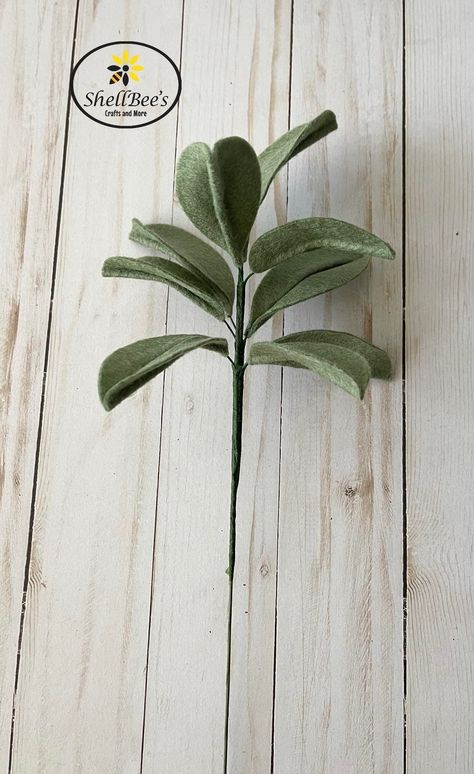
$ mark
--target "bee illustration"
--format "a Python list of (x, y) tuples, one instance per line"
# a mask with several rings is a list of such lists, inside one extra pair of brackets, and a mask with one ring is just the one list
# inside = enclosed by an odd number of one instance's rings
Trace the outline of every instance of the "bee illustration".
[(120, 67), (116, 65), (112, 65), (107, 68), (109, 71), (114, 72), (110, 79), (109, 84), (113, 84), (117, 83), (122, 79), (124, 86), (127, 86), (129, 82), (129, 76), (127, 72), (129, 69), (129, 65), (125, 64)]
[(131, 79), (136, 82), (140, 80), (139, 73), (144, 70), (144, 66), (136, 63), (141, 58), (139, 54), (130, 57), (127, 49), (124, 49), (121, 56), (114, 54), (111, 56), (115, 63), (106, 68), (113, 73), (108, 83), (112, 85), (121, 82), (127, 87)]

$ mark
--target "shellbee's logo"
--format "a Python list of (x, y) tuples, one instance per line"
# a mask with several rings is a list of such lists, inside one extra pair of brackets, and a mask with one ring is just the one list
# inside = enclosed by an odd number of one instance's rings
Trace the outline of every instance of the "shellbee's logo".
[(129, 57), (128, 49), (124, 49), (121, 57), (115, 54), (112, 54), (112, 58), (115, 64), (108, 66), (107, 70), (113, 73), (109, 81), (109, 84), (115, 84), (122, 81), (123, 85), (128, 86), (130, 79), (137, 82), (140, 80), (138, 73), (144, 70), (144, 66), (137, 63), (140, 58), (139, 54)]
[(80, 111), (89, 118), (103, 125), (118, 128), (134, 128), (146, 126), (165, 117), (177, 104), (181, 90), (181, 78), (179, 69), (168, 54), (150, 44), (127, 40), (113, 42), (101, 45), (85, 54), (74, 67), (71, 82), (71, 92), (73, 100)]

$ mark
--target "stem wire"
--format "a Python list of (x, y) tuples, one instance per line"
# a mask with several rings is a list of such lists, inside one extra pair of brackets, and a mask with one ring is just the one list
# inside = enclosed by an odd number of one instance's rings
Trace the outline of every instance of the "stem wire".
[(226, 696), (223, 774), (228, 774), (228, 750), (231, 666), (232, 646), (232, 624), (235, 558), (236, 531), (237, 495), (240, 473), (241, 461), (244, 373), (246, 369), (245, 356), (245, 348), (246, 340), (244, 335), (245, 291), (246, 282), (243, 273), (243, 267), (240, 265), (237, 283), (235, 349), (233, 365), (233, 399), (232, 424), (231, 477), (231, 487), (229, 529), (229, 561), (227, 572), (229, 579), (229, 589), (227, 643), (226, 686)]
[(231, 327), (227, 321), (228, 320), (224, 320), (224, 323), (230, 332), (231, 334), (234, 338), (235, 340), (235, 332), (233, 328)]

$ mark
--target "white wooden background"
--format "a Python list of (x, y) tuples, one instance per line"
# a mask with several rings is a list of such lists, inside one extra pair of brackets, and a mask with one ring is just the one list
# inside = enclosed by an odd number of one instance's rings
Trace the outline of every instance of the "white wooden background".
[[(312, 375), (272, 367), (248, 369), (243, 468), (239, 507), (229, 752), (230, 774), (466, 774), (474, 772), (472, 521), (473, 394), (473, 66), (474, 8), (470, 0), (258, 0), (37, 0), (2, 0), (0, 49), (3, 101), (1, 351), (2, 407), (0, 560), (0, 772), (20, 774), (221, 774), (223, 756), (230, 416), (230, 371), (225, 361), (201, 352), (188, 356), (109, 416), (100, 407), (96, 393), (97, 366), (112, 349), (137, 338), (169, 332), (220, 331), (204, 314), (163, 286), (101, 279), (100, 266), (107, 255), (140, 252), (126, 240), (131, 217), (187, 224), (173, 198), (174, 158), (188, 142), (240, 133), (260, 150), (287, 129), (331, 107), (341, 127), (281, 173), (256, 227), (259, 232), (291, 218), (329, 214), (367, 227), (395, 245), (398, 261), (375, 263), (365, 277), (325, 298), (296, 307), (266, 325), (265, 334), (322, 326), (346, 329), (387, 348), (397, 367), (391, 384), (374, 383), (362, 405)], [(70, 66), (94, 46), (114, 39), (137, 39), (162, 47), (182, 67), (183, 89), (179, 106), (158, 124), (124, 133), (91, 122), (68, 101)]]

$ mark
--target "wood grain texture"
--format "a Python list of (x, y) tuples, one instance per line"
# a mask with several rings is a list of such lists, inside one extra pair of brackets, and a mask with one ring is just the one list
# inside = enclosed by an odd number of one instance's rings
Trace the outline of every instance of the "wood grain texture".
[(407, 357), (406, 376), (407, 426), (408, 621), (407, 626), (407, 769), (412, 774), (455, 772), (465, 774), (474, 770), (473, 724), (474, 720), (474, 602), (473, 567), (474, 543), (471, 466), (474, 455), (474, 421), (471, 407), (474, 383), (474, 360), (472, 355), (474, 271), (472, 210), (473, 206), (474, 89), (473, 64), (474, 8), (464, 0), (449, 3), (412, 1), (407, 4), (406, 27), (407, 50), (406, 185), (407, 228), (406, 301)]
[[(221, 772), (223, 759), (228, 580), (226, 575), (230, 481), (230, 369), (218, 359), (204, 355), (198, 359), (185, 359), (166, 376), (155, 564), (154, 595), (147, 705), (144, 772)], [(280, 374), (261, 369), (247, 376), (242, 494), (239, 501), (231, 686), (229, 772), (266, 772), (270, 766), (273, 677), (273, 633), (274, 625), (280, 395)], [(178, 140), (179, 149), (198, 139), (211, 144), (224, 135), (239, 134), (261, 149), (287, 128), (290, 27), (290, 4), (279, 1), (228, 3), (187, 1), (185, 5), (182, 69), (183, 81)], [(200, 313), (170, 295), (168, 330), (220, 331)], [(284, 218), (286, 189), (284, 176), (273, 191), (259, 219), (258, 230), (269, 228)], [(174, 222), (190, 227), (177, 206)]]
[[(402, 574), (400, 343), (401, 339), (400, 289), (401, 261), (394, 264), (373, 262), (372, 269), (361, 278), (325, 297), (289, 310), (285, 315), (285, 332), (323, 327), (348, 331), (370, 339), (388, 350), (395, 365), (395, 378), (390, 384), (373, 383), (363, 404), (312, 375), (285, 368), (283, 380), (280, 525), (279, 540), (274, 757), (274, 774), (364, 774), (384, 772), (402, 773), (403, 765)], [(399, 4), (367, 2), (344, 4), (295, 0), (294, 15), (291, 122), (294, 126), (327, 107), (336, 111), (340, 130), (291, 163), (289, 182), (289, 218), (329, 214), (365, 227), (391, 242), (400, 254), (401, 232), (401, 21)]]
[[(283, 131), (331, 107), (337, 114), (339, 130), (291, 162), (273, 186), (257, 222), (256, 235), (288, 219), (325, 214), (363, 225), (394, 245), (399, 256), (395, 264), (374, 261), (368, 274), (327, 296), (291, 309), (258, 332), (261, 339), (316, 326), (346, 330), (373, 340), (392, 355), (396, 376), (390, 384), (373, 383), (363, 404), (305, 372), (263, 367), (247, 369), (241, 489), (239, 495), (231, 680), (229, 774), (403, 774), (403, 575), (401, 345), (402, 319), (402, 8), (395, 0), (316, 0), (221, 1), (80, 0), (75, 60), (106, 40), (133, 38), (156, 45), (182, 63), (183, 91), (179, 107), (156, 125), (125, 133), (97, 125), (72, 107), (61, 208), (60, 186), (75, 3), (13, 2), (2, 4), (0, 54), (7, 119), (0, 128), (5, 153), (1, 216), (6, 264), (1, 288), (2, 446), (0, 469), (0, 769), (7, 772), (16, 664), (58, 215), (61, 219), (29, 569), (12, 750), (12, 774), (175, 774), (221, 774), (224, 736), (231, 379), (228, 362), (212, 353), (193, 352), (108, 416), (101, 410), (96, 391), (96, 374), (102, 358), (120, 344), (166, 331), (222, 334), (223, 327), (174, 292), (155, 284), (99, 278), (102, 259), (114, 253), (143, 254), (127, 237), (131, 217), (191, 227), (173, 198), (175, 154), (190, 142), (240, 134), (261, 150)], [(406, 69), (406, 475), (408, 595), (407, 648), (407, 774), (467, 774), (472, 771), (474, 593), (472, 578), (473, 537), (469, 471), (473, 456), (472, 257), (473, 54), (474, 12), (468, 0), (408, 0), (405, 5)]]
[[(68, 91), (68, 71), (57, 67), (57, 63), (70, 61), (74, 23), (74, 4), (37, 3), (33, 15), (25, 3), (2, 3), (0, 25), (3, 117), (0, 127), (0, 143), (3, 150), (2, 185), (0, 215), (2, 246), (2, 275), (0, 295), (1, 338), (0, 342), (1, 404), (0, 503), (0, 769), (6, 772), (8, 765), (11, 718), (30, 515), (30, 502), (33, 480), (53, 264)], [(42, 73), (40, 89), (37, 82), (38, 73)]]
[[(280, 434), (281, 375), (278, 369), (261, 367), (246, 370), (241, 481), (238, 502), (238, 530), (233, 615), (233, 630), (228, 764), (230, 774), (257, 774), (270, 771), (274, 669), (274, 629), (276, 584)], [(235, 41), (237, 51), (246, 51), (245, 62), (241, 60), (237, 78), (232, 80), (239, 91), (247, 88), (248, 126), (238, 127), (259, 152), (287, 130), (291, 49), (291, 5), (281, 0), (259, 2), (256, 13), (251, 3), (240, 4), (239, 39)], [(287, 170), (283, 170), (271, 188), (258, 216), (254, 237), (286, 221)], [(258, 339), (274, 338), (282, 334), (282, 316), (278, 315), (258, 332)], [(248, 284), (248, 305), (261, 277), (255, 276)]]
[[(96, 385), (99, 363), (111, 350), (134, 339), (164, 332), (166, 290), (158, 285), (100, 278), (102, 259), (122, 251), (137, 255), (141, 249), (128, 243), (127, 235), (131, 218), (138, 213), (145, 221), (157, 217), (168, 220), (171, 214), (176, 123), (176, 111), (161, 123), (126, 134), (94, 123), (74, 109), (71, 118), (58, 263), (32, 551), (13, 750), (13, 772), (80, 772), (108, 774), (138, 772), (140, 764), (160, 416), (161, 383), (160, 379), (111, 415), (106, 415), (99, 403)], [(180, 7), (144, 2), (131, 9), (127, 2), (91, 1), (80, 5), (76, 58), (102, 42), (119, 38), (161, 40), (172, 57), (179, 58)]]

